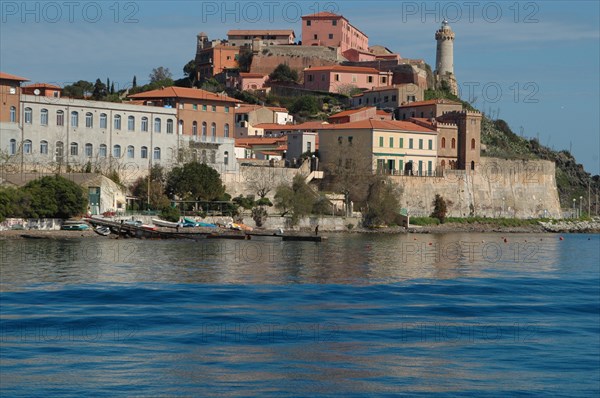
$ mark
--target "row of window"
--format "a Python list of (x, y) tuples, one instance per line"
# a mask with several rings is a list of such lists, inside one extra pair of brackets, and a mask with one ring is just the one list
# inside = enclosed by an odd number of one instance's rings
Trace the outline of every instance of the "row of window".
[[(414, 149), (414, 139), (410, 138), (408, 140), (408, 149)], [(422, 139), (418, 139), (418, 149), (424, 149), (424, 140)], [(394, 137), (389, 137), (389, 146), (390, 148), (394, 148)], [(379, 137), (379, 147), (384, 147), (384, 137)], [(399, 148), (404, 148), (404, 138), (399, 138)], [(428, 148), (429, 150), (433, 150), (433, 140), (429, 139), (431, 140), (428, 140)]]
[[(207, 122), (202, 122), (201, 127), (201, 134), (203, 138), (207, 137), (207, 129), (208, 127)], [(198, 136), (198, 122), (194, 121), (192, 124), (192, 136)], [(224, 137), (230, 137), (230, 127), (228, 123), (224, 124)], [(211, 125), (211, 136), (216, 138), (216, 132), (217, 128), (216, 123), (212, 122)], [(182, 126), (183, 128), (183, 122), (181, 122)]]
[[(33, 154), (33, 144), (31, 140), (25, 140), (23, 143), (23, 154)], [(94, 149), (93, 144), (88, 143), (84, 145), (84, 156), (89, 157), (94, 157)], [(73, 141), (68, 149), (71, 156), (79, 156), (79, 144)], [(99, 158), (107, 158), (108, 147), (104, 144), (100, 144), (97, 154)], [(42, 155), (48, 155), (48, 142), (45, 140), (40, 141), (39, 152)], [(122, 158), (122, 147), (119, 145), (113, 145), (112, 157), (117, 158)], [(134, 159), (136, 151), (134, 146), (130, 145), (126, 147), (126, 157), (129, 159)], [(14, 156), (17, 152), (17, 141), (11, 138), (9, 148), (9, 154)], [(62, 157), (64, 152), (64, 146), (63, 142), (59, 141), (56, 144), (56, 153), (57, 157)], [(155, 147), (153, 151), (153, 160), (161, 160), (161, 147)], [(148, 159), (148, 147), (142, 146), (139, 155), (141, 159)]]
[[(205, 104), (201, 105), (201, 111), (206, 111), (208, 110), (208, 106)], [(215, 105), (211, 105), (211, 110), (212, 112), (216, 112), (217, 110), (217, 106)], [(228, 106), (224, 106), (224, 111), (225, 113), (229, 113), (230, 111), (230, 107)], [(198, 104), (192, 104), (192, 109), (194, 110), (198, 110)]]
[[(470, 146), (471, 150), (475, 150), (476, 146), (476, 142), (474, 138), (472, 138), (470, 143), (471, 145)], [(446, 138), (444, 137), (442, 137), (441, 142), (441, 148), (444, 149), (446, 148)], [(456, 147), (456, 140), (457, 139), (453, 138), (451, 140), (451, 149), (455, 149)]]

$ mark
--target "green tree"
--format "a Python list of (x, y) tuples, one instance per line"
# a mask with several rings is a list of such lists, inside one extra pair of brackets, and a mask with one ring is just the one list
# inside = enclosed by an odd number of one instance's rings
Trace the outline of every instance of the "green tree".
[(312, 96), (302, 96), (295, 100), (290, 109), (291, 112), (297, 114), (313, 115), (319, 112), (319, 104), (316, 98)]
[(395, 223), (400, 210), (399, 198), (402, 194), (395, 185), (390, 181), (379, 176), (374, 176), (369, 185), (367, 201), (367, 210), (364, 216), (364, 222), (366, 226), (388, 225)]
[(201, 86), (201, 89), (215, 93), (219, 92), (224, 91), (225, 87), (215, 79), (214, 78), (210, 78), (203, 82)]
[(94, 84), (87, 81), (81, 80), (76, 82), (71, 85), (66, 85), (63, 89), (63, 96), (77, 99), (81, 99), (85, 98), (91, 94), (94, 90)]
[(166, 185), (166, 192), (168, 196), (172, 198), (176, 196), (181, 199), (185, 200), (212, 201), (218, 200), (224, 196), (225, 192), (225, 188), (222, 183), (220, 176), (216, 170), (204, 164), (197, 162), (185, 163), (182, 167), (174, 167), (168, 175)]
[(293, 225), (297, 224), (300, 218), (305, 216), (311, 213), (315, 201), (313, 193), (307, 185), (303, 176), (298, 173), (293, 180), (291, 186), (281, 184), (277, 189), (275, 196), (275, 207), (282, 210), (282, 216), (291, 212), (291, 220)]
[(185, 75), (189, 80), (192, 86), (195, 86), (197, 83), (197, 68), (196, 63), (194, 59), (192, 59), (183, 67), (183, 71)]
[(85, 213), (87, 202), (83, 188), (69, 180), (57, 175), (58, 176), (49, 176), (39, 179), (31, 181), (22, 188), (24, 198), (23, 202), (28, 203), (24, 211), (26, 217), (33, 218), (68, 218)]
[(296, 70), (291, 69), (288, 65), (284, 64), (279, 64), (275, 69), (269, 76), (270, 81), (283, 82), (297, 82), (299, 78)]
[(0, 187), (0, 222), (4, 221), (7, 218), (11, 217), (19, 218), (24, 216), (23, 211), (24, 205), (23, 196), (21, 190), (15, 188), (7, 187)]
[[(140, 199), (141, 203), (149, 205), (151, 209), (162, 209), (169, 206), (170, 202), (164, 192), (165, 190), (165, 182), (164, 169), (159, 165), (154, 165), (151, 170), (148, 176), (139, 178), (131, 185), (130, 190), (132, 195)], [(148, 185), (150, 182), (150, 189), (148, 189)]]
[(433, 202), (434, 209), (431, 215), (431, 217), (438, 219), (440, 223), (444, 223), (446, 218), (447, 212), (447, 206), (446, 202), (442, 196), (438, 194), (436, 194), (434, 199)]
[(114, 82), (112, 82), (110, 88), (110, 93), (111, 95), (115, 94), (115, 89)]
[(132, 84), (132, 88), (136, 88), (137, 86), (137, 79), (135, 75), (134, 74)]
[(166, 80), (172, 80), (173, 77), (171, 72), (170, 72), (169, 68), (165, 68), (161, 66), (153, 69), (149, 76), (150, 84), (160, 82)]
[(100, 79), (97, 79), (93, 87), (92, 99), (96, 100), (100, 100), (105, 97), (106, 97), (107, 93), (107, 86), (106, 86), (102, 83)]

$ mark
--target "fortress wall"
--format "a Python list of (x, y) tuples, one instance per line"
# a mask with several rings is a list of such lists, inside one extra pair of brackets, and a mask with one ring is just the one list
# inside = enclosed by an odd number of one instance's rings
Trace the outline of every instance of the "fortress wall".
[(402, 207), (407, 208), (411, 216), (429, 216), (433, 210), (432, 203), (436, 194), (440, 194), (447, 202), (449, 217), (463, 217), (468, 216), (529, 218), (534, 217), (560, 217), (561, 213), (555, 178), (555, 163), (547, 161), (519, 161), (494, 158), (481, 158), (481, 162), (476, 172), (466, 171), (449, 171), (445, 177), (420, 177), (398, 176), (390, 178), (404, 189), (401, 201)]

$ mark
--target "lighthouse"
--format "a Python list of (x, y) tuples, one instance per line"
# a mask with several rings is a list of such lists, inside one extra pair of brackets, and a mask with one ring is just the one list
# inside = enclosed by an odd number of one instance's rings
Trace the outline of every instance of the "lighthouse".
[(453, 50), (455, 35), (450, 26), (448, 21), (444, 20), (439, 30), (436, 31), (435, 38), (437, 42), (436, 61), (436, 68), (434, 73), (436, 85), (437, 88), (441, 88), (444, 81), (445, 81), (453, 94), (458, 95), (458, 88), (454, 71), (453, 54)]

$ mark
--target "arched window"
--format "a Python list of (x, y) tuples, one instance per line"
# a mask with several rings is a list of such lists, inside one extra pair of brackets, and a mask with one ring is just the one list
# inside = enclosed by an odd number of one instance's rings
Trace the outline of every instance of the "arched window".
[(451, 149), (455, 149), (456, 147), (456, 142), (455, 138), (452, 138), (451, 143)]
[(117, 130), (121, 130), (121, 116), (119, 115), (115, 115), (114, 118), (114, 129)]
[(228, 138), (230, 133), (229, 126), (229, 125), (227, 122), (224, 126), (224, 137)]
[(173, 134), (173, 121), (172, 119), (168, 119), (166, 125), (166, 133), (169, 134)]
[(197, 137), (198, 132), (197, 130), (198, 126), (196, 121), (193, 121), (192, 126), (192, 135), (195, 137)]
[(207, 154), (205, 149), (203, 149), (201, 153), (201, 163), (206, 163), (207, 161)]
[(445, 137), (442, 137), (441, 143), (441, 147), (442, 149), (446, 148), (446, 141)]
[(229, 153), (230, 152), (226, 151), (224, 153), (224, 164), (227, 165), (228, 165), (229, 161)]
[(116, 158), (120, 158), (121, 156), (121, 146), (119, 145), (114, 145), (113, 148), (113, 157)]
[(195, 163), (198, 159), (198, 152), (195, 148), (192, 152), (192, 159)]
[(31, 154), (32, 152), (32, 141), (30, 140), (25, 140), (23, 144), (23, 153), (26, 154)]
[(206, 122), (202, 122), (202, 140), (205, 140), (207, 135), (207, 124)]
[(184, 122), (183, 120), (179, 120), (178, 134), (183, 134), (184, 130)]
[(216, 135), (216, 123), (213, 122), (211, 125), (211, 133), (212, 139), (214, 142)]
[(78, 156), (78, 144), (76, 142), (72, 142), (70, 145), (70, 155), (73, 156)]
[(24, 122), (28, 124), (31, 124), (32, 122), (32, 109), (28, 107), (26, 107), (24, 113)]
[(441, 167), (444, 168), (445, 168), (445, 160), (442, 160), (441, 163)]
[(106, 129), (107, 127), (107, 114), (103, 113), (101, 113), (100, 116), (100, 128), (102, 129)]
[(161, 149), (159, 147), (155, 147), (154, 150), (154, 156), (153, 154), (154, 160), (160, 160), (161, 158)]
[(86, 143), (84, 148), (85, 154), (86, 157), (91, 158), (93, 155), (93, 145), (90, 143)]
[(146, 146), (142, 146), (140, 151), (140, 155), (142, 159), (147, 159), (148, 157), (148, 148)]
[(85, 124), (86, 128), (93, 128), (93, 115), (91, 112), (87, 112), (86, 115)]
[(62, 141), (57, 141), (59, 142), (56, 142), (55, 154), (55, 158), (56, 162), (60, 162), (59, 163), (63, 161), (64, 153), (64, 145)]
[(476, 143), (474, 138), (472, 139), (471, 140), (471, 149), (474, 150), (476, 146)]
[(212, 150), (211, 149), (210, 156), (210, 162), (214, 164), (215, 162), (216, 164), (216, 151)]
[(161, 119), (159, 118), (155, 118), (154, 121), (154, 132), (157, 133), (161, 133)]
[(57, 126), (64, 126), (64, 111), (60, 110), (58, 110), (56, 114), (56, 122)]
[(132, 159), (134, 158), (135, 151), (134, 146), (129, 145), (127, 148), (127, 158)]
[(71, 114), (71, 127), (78, 127), (78, 112), (76, 111), (72, 111)]
[(11, 139), (10, 141), (9, 150), (9, 155), (14, 155), (16, 154), (17, 144), (15, 139)]
[(16, 123), (16, 107), (12, 106), (10, 108), (10, 122), (12, 123)]
[(135, 131), (135, 117), (133, 116), (128, 116), (128, 131)]
[(40, 114), (40, 123), (41, 125), (46, 126), (48, 125), (48, 110), (46, 109), (41, 109)]
[(148, 132), (148, 118), (146, 117), (142, 117), (141, 122), (141, 131), (144, 132)]
[(471, 161), (471, 170), (474, 170), (475, 166), (475, 162), (473, 161)]
[(107, 147), (105, 144), (101, 144), (99, 147), (99, 151), (98, 156), (101, 158), (106, 158), (107, 156)]
[(40, 142), (40, 154), (47, 155), (48, 153), (48, 142), (44, 140), (43, 140), (41, 141)]

